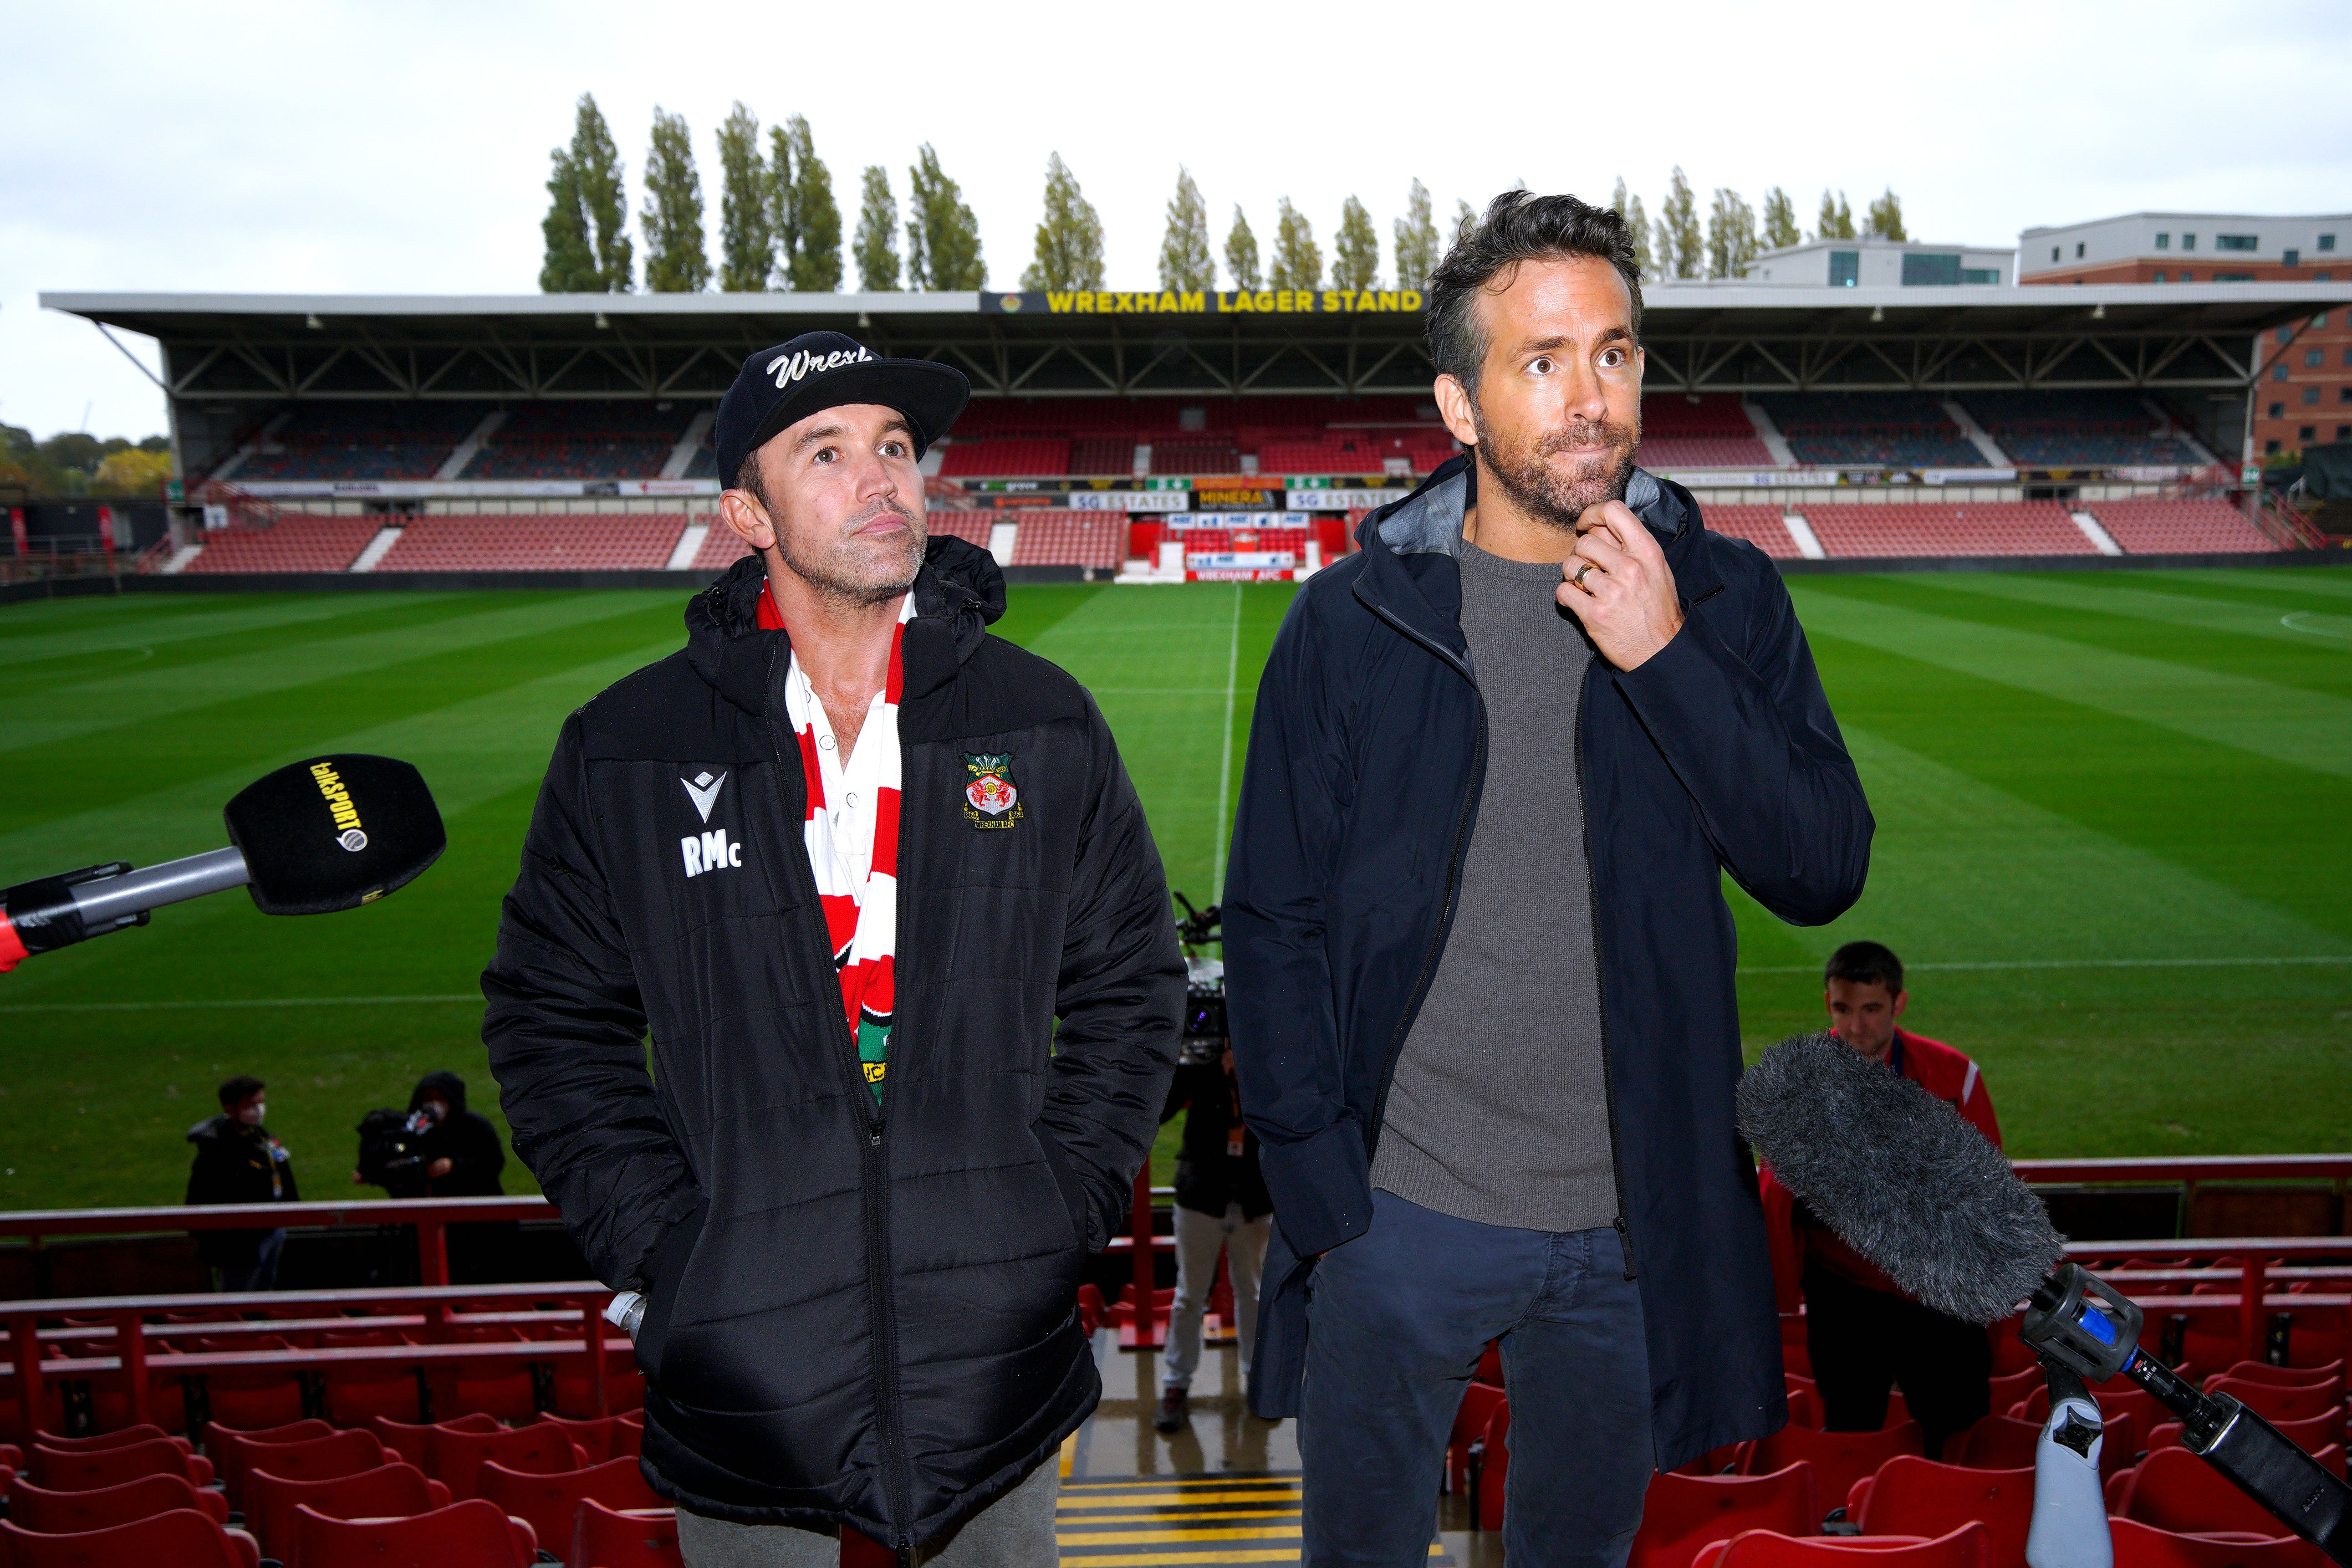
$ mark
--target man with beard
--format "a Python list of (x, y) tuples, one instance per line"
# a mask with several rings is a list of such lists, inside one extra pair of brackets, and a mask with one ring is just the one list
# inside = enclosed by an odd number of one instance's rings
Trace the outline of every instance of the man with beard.
[(987, 552), (951, 536), (926, 538), (921, 456), (964, 405), (966, 380), (944, 364), (879, 358), (847, 336), (816, 331), (749, 357), (717, 412), (722, 521), (752, 552), (688, 604), (687, 648), (607, 689), (566, 721), (539, 802), (485, 985), (485, 1036), (516, 1144), (602, 1279), (648, 1380), (643, 1458), (650, 1483), (676, 1503), (688, 1564), (831, 1565), (847, 1527), (938, 1568), (1024, 1568), (1055, 1562), (1056, 1451), (1097, 1405), (1100, 1383), (1075, 1309), (1085, 1258), (1121, 1226), (1177, 1060), (1185, 978), (1160, 858), (1104, 720), (1084, 689), (1055, 667), (984, 631), (1004, 610), (1003, 578)]
[(1260, 685), (1223, 910), (1231, 1039), (1274, 1210), (1251, 1397), (1260, 1415), (1299, 1415), (1308, 1565), (1423, 1563), (1435, 1527), (1433, 1486), (1458, 1402), (1486, 1343), (1499, 1339), (1512, 1413), (1504, 1551), (1516, 1568), (1624, 1563), (1651, 1473), (1783, 1424), (1785, 1405), (1771, 1277), (1754, 1168), (1732, 1124), (1740, 1047), (1725, 873), (1781, 919), (1820, 924), (1849, 908), (1863, 888), (1873, 823), (1780, 579), (1754, 546), (1706, 531), (1691, 495), (1635, 468), (1643, 365), (1639, 273), (1623, 221), (1571, 196), (1507, 192), (1458, 237), (1427, 289), (1437, 405), (1467, 452), (1361, 525), (1360, 552), (1310, 580), (1286, 617)]

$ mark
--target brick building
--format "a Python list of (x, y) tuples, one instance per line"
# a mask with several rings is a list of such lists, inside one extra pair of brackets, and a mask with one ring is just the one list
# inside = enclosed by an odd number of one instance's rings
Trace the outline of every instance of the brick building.
[[(2284, 216), (2219, 214), (2141, 213), (2074, 225), (2027, 229), (2021, 234), (2017, 280), (2023, 285), (2352, 280), (2352, 214)], [(2287, 458), (2308, 445), (2352, 440), (2352, 310), (2338, 308), (2319, 312), (2303, 323), (2277, 328), (2259, 337), (2260, 389), (2252, 413), (2251, 460)]]

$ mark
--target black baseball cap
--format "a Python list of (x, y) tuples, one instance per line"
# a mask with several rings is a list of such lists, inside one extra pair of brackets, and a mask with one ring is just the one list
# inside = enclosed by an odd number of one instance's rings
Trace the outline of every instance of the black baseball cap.
[(961, 371), (935, 362), (879, 357), (845, 333), (814, 331), (749, 355), (719, 405), (713, 431), (721, 484), (732, 486), (746, 458), (782, 429), (822, 409), (850, 404), (872, 404), (897, 409), (909, 425), (918, 458), (950, 426), (970, 396), (970, 383)]

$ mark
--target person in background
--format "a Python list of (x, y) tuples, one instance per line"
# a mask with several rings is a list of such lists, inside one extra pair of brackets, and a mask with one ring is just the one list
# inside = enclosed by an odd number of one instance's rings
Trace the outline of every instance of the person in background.
[(1272, 1205), (1260, 1169), (1257, 1139), (1243, 1121), (1232, 1050), (1226, 1046), (1213, 1060), (1183, 1062), (1174, 1078), (1163, 1123), (1182, 1110), (1187, 1118), (1176, 1168), (1173, 1220), (1179, 1273), (1155, 1428), (1163, 1433), (1176, 1432), (1188, 1417), (1189, 1389), (1202, 1352), (1202, 1321), (1222, 1251), (1229, 1260), (1243, 1386), (1246, 1386), (1255, 1331), (1257, 1283), (1267, 1242)]
[[(184, 1202), (191, 1205), (299, 1202), (289, 1151), (265, 1128), (265, 1083), (257, 1078), (242, 1075), (223, 1081), (217, 1090), (221, 1111), (192, 1127), (185, 1139), (195, 1147)], [(226, 1292), (273, 1289), (285, 1237), (283, 1228), (250, 1230), (207, 1230), (194, 1233), (198, 1259), (216, 1271), (216, 1289)]]
[(493, 1196), (504, 1194), (499, 1177), (506, 1159), (496, 1128), (484, 1117), (467, 1110), (465, 1080), (452, 1072), (437, 1071), (424, 1075), (413, 1091), (410, 1106), (412, 1120), (422, 1116), (431, 1123), (420, 1132), (415, 1148), (423, 1165), (425, 1186), (422, 1195), (439, 1197)]
[[(1990, 1344), (1983, 1327), (1943, 1315), (1906, 1294), (1885, 1273), (1843, 1243), (1767, 1171), (1762, 1191), (1785, 1302), (1789, 1279), (1797, 1281), (1806, 1310), (1808, 1352), (1828, 1431), (1874, 1431), (1884, 1426), (1891, 1387), (1900, 1384), (1911, 1416), (1921, 1423), (1927, 1457), (1938, 1459), (1947, 1438), (1965, 1432), (1990, 1410)], [(1875, 942), (1854, 942), (1836, 949), (1825, 965), (1825, 1005), (1835, 1037), (1950, 1104), (1997, 1149), (2002, 1144), (1998, 1120), (1976, 1064), (1959, 1050), (1898, 1027), (1908, 1001), (1900, 959)]]
[[(395, 1124), (390, 1110), (373, 1112), (361, 1123), (362, 1151), (353, 1183), (376, 1182), (394, 1199), (500, 1196), (505, 1152), (497, 1130), (486, 1118), (467, 1109), (467, 1088), (461, 1077), (445, 1070), (426, 1073), (414, 1088), (406, 1116)], [(451, 1281), (479, 1284), (507, 1278), (501, 1255), (520, 1234), (516, 1221), (491, 1221), (449, 1226), (445, 1235)], [(415, 1255), (415, 1234), (404, 1226), (388, 1238), (385, 1280), (409, 1279)]]

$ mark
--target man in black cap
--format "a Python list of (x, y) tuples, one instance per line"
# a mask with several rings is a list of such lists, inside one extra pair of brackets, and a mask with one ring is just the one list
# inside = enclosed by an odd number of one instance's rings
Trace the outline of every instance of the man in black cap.
[(984, 632), (1004, 607), (1003, 578), (988, 553), (953, 537), (926, 538), (920, 456), (962, 408), (968, 384), (949, 366), (883, 358), (840, 333), (810, 333), (748, 358), (718, 413), (722, 521), (754, 551), (688, 605), (688, 647), (610, 688), (564, 724), (485, 981), (485, 1037), (516, 1144), (602, 1279), (648, 1378), (644, 1464), (652, 1485), (679, 1504), (680, 1543), (689, 1564), (832, 1564), (845, 1526), (941, 1568), (1053, 1563), (1058, 1446), (1094, 1409), (1100, 1383), (1073, 1307), (1084, 1258), (1119, 1228), (1175, 1065), (1185, 980), (1159, 857), (1105, 722), (1085, 690), (1056, 668)]

